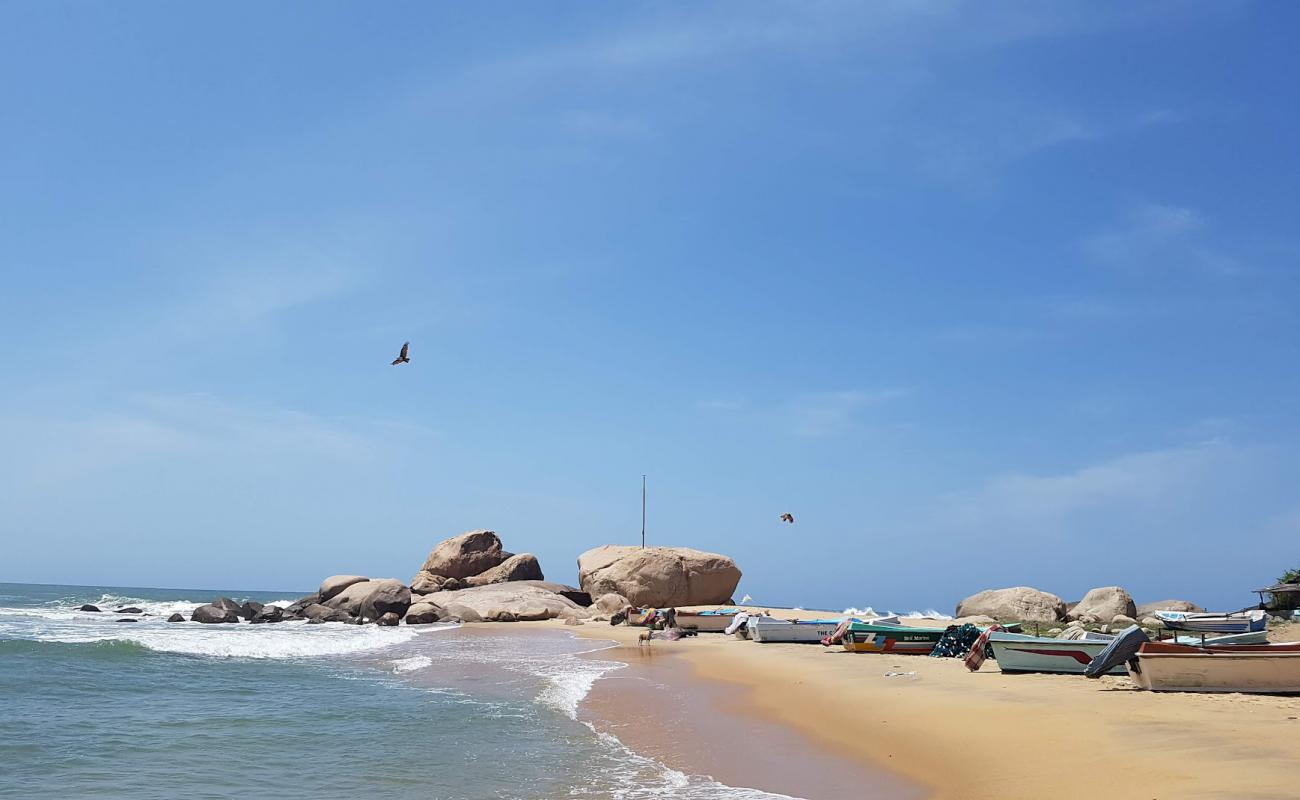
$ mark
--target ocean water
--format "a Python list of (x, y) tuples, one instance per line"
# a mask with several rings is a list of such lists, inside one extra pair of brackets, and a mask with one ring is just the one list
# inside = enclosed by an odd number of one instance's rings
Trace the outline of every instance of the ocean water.
[[(785, 797), (678, 772), (641, 755), (577, 719), (579, 704), (595, 682), (623, 665), (598, 658), (602, 644), (555, 633), (531, 634), (437, 625), (389, 628), (337, 624), (207, 625), (165, 622), (167, 614), (187, 612), (218, 595), (288, 604), (294, 597), (260, 593), (0, 584), (0, 798), (349, 798), (446, 800), (583, 798), (768, 800)], [(135, 623), (118, 622), (119, 614), (79, 612), (84, 602), (109, 610), (131, 605), (146, 611)]]

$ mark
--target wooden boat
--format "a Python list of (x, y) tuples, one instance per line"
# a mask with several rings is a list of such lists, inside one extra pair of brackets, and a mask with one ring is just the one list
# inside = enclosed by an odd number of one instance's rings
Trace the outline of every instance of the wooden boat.
[(852, 623), (844, 633), (842, 644), (845, 650), (852, 652), (910, 654), (929, 655), (945, 632), (947, 628), (927, 628), (878, 623)]
[(699, 611), (675, 611), (676, 626), (686, 629), (693, 629), (699, 632), (724, 632), (733, 621), (739, 611), (734, 608), (720, 608), (722, 609)]
[(1267, 616), (1266, 611), (1255, 609), (1249, 611), (1226, 613), (1199, 613), (1168, 611), (1156, 611), (1155, 616), (1169, 630), (1199, 633), (1240, 633), (1266, 630)]
[[(775, 643), (819, 643), (825, 638), (831, 635), (845, 619), (807, 620), (790, 620), (756, 615), (748, 620), (749, 637), (756, 642)], [(866, 621), (878, 624), (897, 624), (898, 616), (884, 616)]]
[(1129, 675), (1139, 688), (1155, 691), (1274, 693), (1300, 693), (1300, 643), (1252, 645), (1225, 645), (1205, 648), (1159, 642), (1142, 643), (1130, 664)]

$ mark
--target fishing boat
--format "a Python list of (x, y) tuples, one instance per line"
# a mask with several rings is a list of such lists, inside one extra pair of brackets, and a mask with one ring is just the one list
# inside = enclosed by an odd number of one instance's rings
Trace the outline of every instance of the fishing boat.
[(1169, 611), (1156, 611), (1155, 616), (1167, 628), (1171, 630), (1201, 633), (1240, 633), (1266, 630), (1267, 616), (1265, 611), (1258, 609), (1253, 610), (1228, 613), (1200, 613)]
[(1160, 642), (1141, 643), (1135, 657), (1130, 661), (1129, 676), (1139, 688), (1155, 691), (1197, 692), (1300, 693), (1300, 643), (1249, 645), (1227, 645), (1204, 648)]
[[(997, 631), (989, 635), (989, 643), (1000, 670), (1005, 673), (1039, 672), (1081, 674), (1092, 659), (1105, 649), (1114, 637), (1102, 634), (1091, 634), (1095, 638), (1071, 639), (1060, 639)], [(1106, 674), (1125, 675), (1125, 670), (1122, 664), (1110, 669)]]
[(1209, 637), (1202, 635), (1183, 634), (1174, 636), (1172, 643), (1195, 646), (1215, 646), (1247, 644), (1267, 644), (1267, 630), (1259, 630), (1240, 633)]
[[(751, 617), (748, 621), (749, 637), (756, 642), (773, 643), (818, 643), (834, 633), (835, 629), (843, 622), (845, 618), (816, 620), (791, 620), (765, 617)], [(874, 618), (864, 621), (878, 624), (898, 624), (897, 615)]]
[(735, 608), (719, 608), (721, 609), (698, 611), (675, 611), (675, 618), (677, 626), (686, 629), (693, 629), (699, 632), (715, 632), (722, 633), (731, 625), (739, 611)]
[(843, 635), (842, 644), (845, 650), (851, 652), (912, 654), (929, 655), (945, 632), (947, 628), (928, 628), (869, 622), (860, 623), (856, 622), (850, 624)]
[[(1117, 636), (1084, 630), (1077, 638), (1068, 639), (1032, 636), (1005, 632), (993, 632), (988, 639), (1000, 671), (1007, 673), (1039, 672), (1048, 673), (1082, 674), (1088, 663), (1110, 644)], [(1181, 645), (1220, 648), (1227, 646), (1266, 642), (1266, 632), (1260, 631), (1205, 638), (1190, 636), (1178, 636), (1173, 642)], [(1125, 675), (1123, 663), (1116, 665), (1103, 674)]]

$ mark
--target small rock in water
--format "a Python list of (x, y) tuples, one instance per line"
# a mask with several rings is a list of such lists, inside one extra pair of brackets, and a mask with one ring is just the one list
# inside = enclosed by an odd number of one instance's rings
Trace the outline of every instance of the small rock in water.
[(120, 618), (115, 621), (120, 622), (133, 623), (139, 621), (133, 618)]
[(401, 618), (394, 612), (390, 612), (383, 613), (376, 622), (379, 626), (395, 626), (399, 624)]
[(90, 604), (85, 604), (78, 609), (83, 612), (101, 612), (101, 609), (94, 605)]
[(239, 618), (233, 609), (213, 604), (197, 607), (191, 614), (191, 619), (196, 622), (211, 624), (230, 623), (238, 622)]
[(139, 614), (143, 613), (141, 608), (135, 607), (125, 607), (117, 609), (114, 613), (123, 614)]
[(277, 606), (268, 605), (261, 607), (251, 618), (249, 622), (255, 624), (276, 623), (284, 621), (284, 610)]
[(170, 622), (185, 622), (185, 618), (182, 614), (178, 613), (174, 613), (170, 615), (167, 621)]

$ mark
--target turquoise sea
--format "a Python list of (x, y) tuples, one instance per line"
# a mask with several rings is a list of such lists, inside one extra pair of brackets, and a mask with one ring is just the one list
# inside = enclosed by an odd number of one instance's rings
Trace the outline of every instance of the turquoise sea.
[[(209, 625), (164, 622), (172, 612), (185, 613), (217, 596), (291, 603), (293, 594), (10, 584), (0, 587), (0, 798), (348, 798), (448, 800), (583, 798), (732, 798), (754, 800), (784, 797), (683, 774), (637, 754), (578, 719), (577, 707), (594, 682), (622, 665), (590, 654), (602, 645), (566, 635), (520, 636), (507, 632), (468, 632), (452, 626), (379, 627), (336, 624)], [(86, 602), (105, 609), (139, 606), (147, 615), (98, 614), (76, 610)]]

